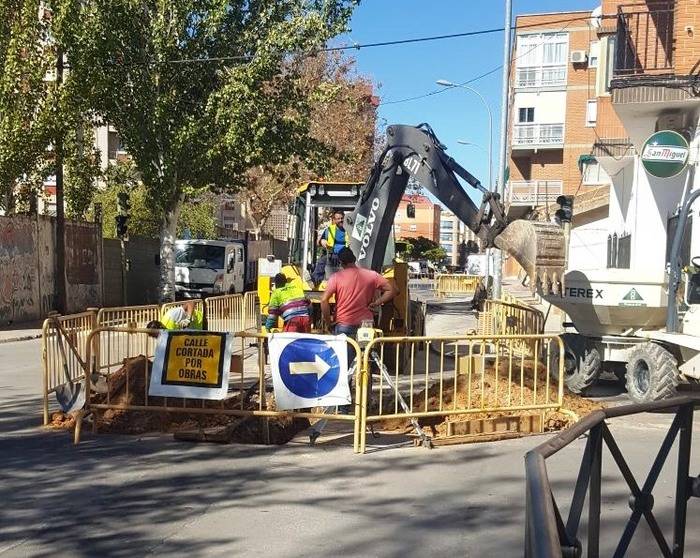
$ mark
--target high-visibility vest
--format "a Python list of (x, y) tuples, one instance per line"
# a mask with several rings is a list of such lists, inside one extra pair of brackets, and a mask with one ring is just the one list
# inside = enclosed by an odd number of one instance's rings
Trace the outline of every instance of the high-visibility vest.
[[(180, 327), (171, 314), (172, 307), (170, 309), (162, 313), (160, 321), (167, 330), (175, 330), (180, 329)], [(199, 330), (203, 329), (203, 312), (195, 307), (189, 323), (186, 329), (194, 329)]]
[[(336, 224), (331, 224), (328, 228), (327, 244), (330, 250), (334, 250), (333, 249), (335, 245), (335, 240), (337, 228)], [(344, 238), (345, 242), (345, 246), (348, 247), (349, 245), (349, 236), (345, 230), (345, 236)]]

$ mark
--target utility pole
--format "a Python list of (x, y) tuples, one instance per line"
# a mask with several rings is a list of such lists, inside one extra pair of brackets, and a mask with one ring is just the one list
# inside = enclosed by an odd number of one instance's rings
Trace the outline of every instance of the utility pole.
[[(501, 108), (500, 145), (500, 152), (498, 174), (497, 191), (503, 200), (505, 188), (505, 169), (507, 164), (508, 146), (508, 119), (509, 97), (509, 87), (511, 43), (512, 0), (505, 0), (504, 42), (503, 59), (502, 93)], [(494, 275), (493, 298), (499, 300), (501, 296), (502, 276), (502, 254), (500, 250), (494, 249)]]
[(122, 295), (122, 303), (124, 306), (128, 305), (128, 270), (129, 264), (126, 254), (126, 244), (128, 241), (128, 222), (130, 214), (130, 200), (128, 192), (120, 192), (117, 196), (117, 201), (118, 213), (115, 218), (116, 229), (117, 235), (120, 240), (121, 263)]
[[(58, 132), (55, 139), (56, 193), (56, 250), (54, 279), (56, 310), (60, 313), (67, 313), (65, 260), (65, 222), (64, 199), (63, 152), (63, 135), (62, 124), (57, 124)], [(56, 90), (59, 95), (63, 80), (63, 52), (60, 45), (57, 49), (56, 72)]]

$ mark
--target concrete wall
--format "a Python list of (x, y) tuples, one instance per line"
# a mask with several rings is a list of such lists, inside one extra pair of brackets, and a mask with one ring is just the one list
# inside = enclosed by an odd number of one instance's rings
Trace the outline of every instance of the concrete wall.
[(159, 269), (157, 257), (159, 253), (159, 243), (158, 239), (132, 238), (126, 245), (126, 255), (130, 265), (127, 274), (127, 300), (123, 301), (121, 258), (121, 249), (119, 239), (104, 239), (104, 306), (116, 306), (150, 304), (159, 302)]
[[(48, 312), (55, 308), (55, 219), (44, 216), (19, 216), (0, 217), (0, 324), (36, 320), (44, 318)], [(88, 223), (66, 222), (66, 271), (67, 312), (72, 313), (81, 311), (88, 307), (101, 305), (102, 300), (102, 255), (100, 230), (98, 226)]]

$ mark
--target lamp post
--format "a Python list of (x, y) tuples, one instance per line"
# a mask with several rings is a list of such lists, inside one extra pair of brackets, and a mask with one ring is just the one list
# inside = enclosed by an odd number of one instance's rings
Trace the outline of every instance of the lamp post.
[[(488, 159), (488, 189), (492, 191), (494, 186), (492, 178), (493, 166), (492, 168), (493, 152), (493, 119), (491, 109), (483, 95), (476, 89), (470, 86), (462, 84), (457, 84), (447, 80), (441, 79), (436, 81), (438, 85), (449, 88), (461, 88), (472, 92), (478, 96), (486, 109), (488, 115), (489, 125)], [(458, 142), (467, 145), (477, 145), (469, 142)]]

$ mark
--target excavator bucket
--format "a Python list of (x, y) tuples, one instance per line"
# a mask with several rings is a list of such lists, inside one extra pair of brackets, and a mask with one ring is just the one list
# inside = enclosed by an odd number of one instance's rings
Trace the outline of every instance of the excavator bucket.
[(495, 246), (513, 256), (526, 272), (530, 280), (530, 285), (533, 292), (539, 288), (546, 294), (554, 293), (561, 294), (566, 263), (565, 235), (562, 228), (555, 223), (524, 220), (517, 220), (510, 223), (494, 240)]

